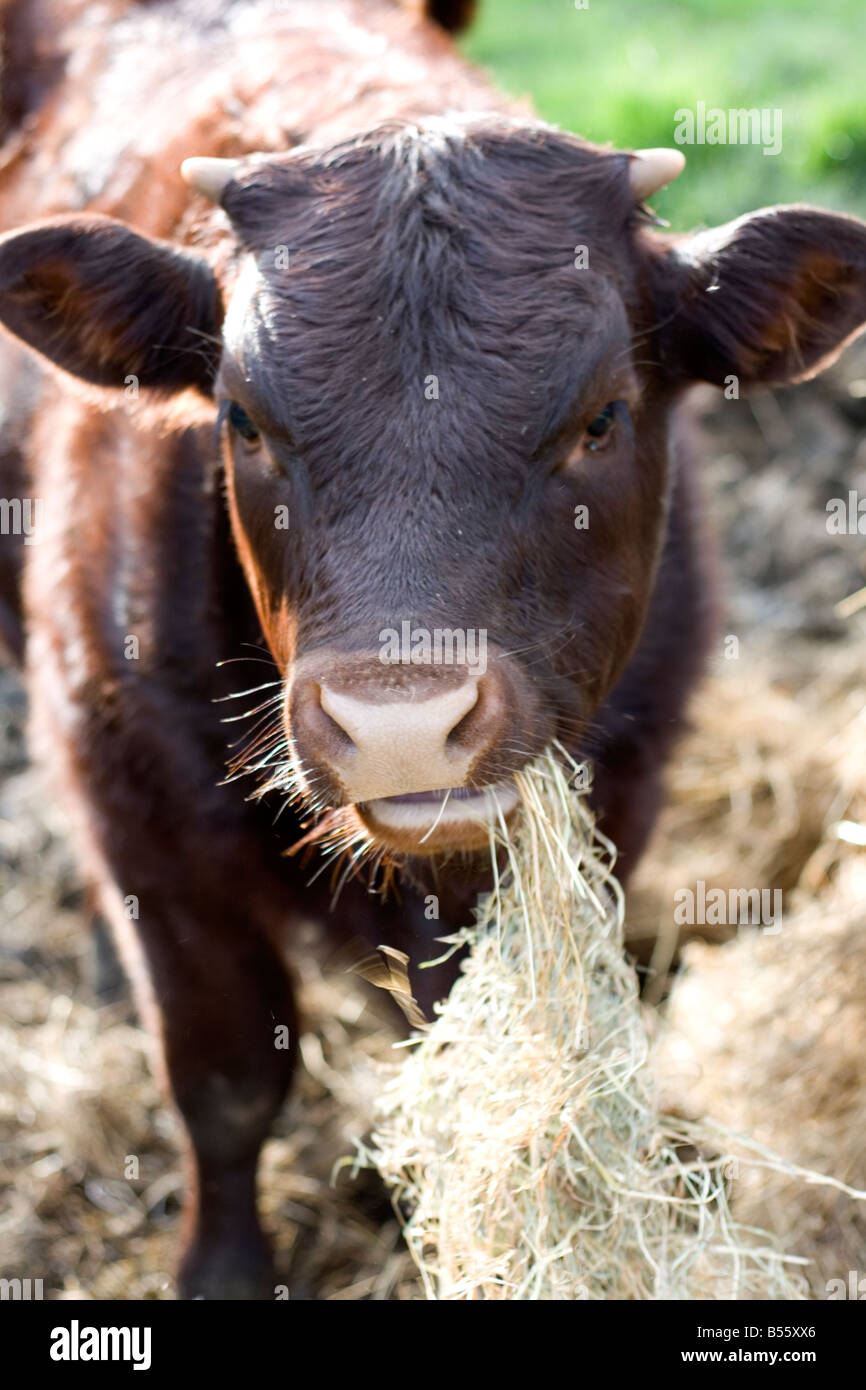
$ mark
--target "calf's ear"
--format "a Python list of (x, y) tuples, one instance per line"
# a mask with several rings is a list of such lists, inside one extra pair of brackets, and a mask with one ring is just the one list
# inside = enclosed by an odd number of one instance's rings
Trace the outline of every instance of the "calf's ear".
[(743, 388), (796, 381), (811, 377), (837, 357), (847, 342), (866, 326), (866, 225), (854, 218), (795, 206), (764, 210), (669, 245), (655, 261), (657, 337), (662, 364), (670, 375), (724, 385), (734, 375)]
[(170, 393), (191, 386), (209, 394), (220, 350), (214, 339), (223, 320), (220, 293), (208, 263), (196, 255), (139, 234), (114, 219), (100, 216), (68, 216), (37, 223), (0, 237), (0, 323), (60, 367), (92, 384), (123, 388), (131, 375), (142, 388)]

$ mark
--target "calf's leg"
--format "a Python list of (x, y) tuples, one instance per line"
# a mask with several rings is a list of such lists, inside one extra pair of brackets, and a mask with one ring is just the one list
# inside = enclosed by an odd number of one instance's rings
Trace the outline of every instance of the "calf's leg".
[(159, 1040), (166, 1088), (182, 1116), (187, 1138), (187, 1171), (179, 1293), (184, 1298), (250, 1299), (275, 1297), (271, 1253), (256, 1210), (256, 1172), (259, 1155), (289, 1086), (296, 1055), (296, 1019), (291, 985), (279, 954), (264, 934), (256, 930), (231, 901), (184, 903), (182, 894), (167, 894), (155, 900), (148, 894), (141, 896), (134, 943), (129, 942), (129, 921), (121, 922), (121, 947), (127, 959), (136, 956), (145, 969), (136, 968), (140, 1006)]
[(110, 701), (101, 686), (99, 698), (65, 703), (63, 683), (44, 659), (30, 673), (36, 737), (66, 784), (67, 800), (86, 867), (133, 984), (139, 1015), (157, 1040), (164, 1084), (185, 1125), (188, 1175), (179, 1291), (185, 1297), (224, 1298), (274, 1297), (271, 1257), (256, 1211), (255, 1188), (258, 1155), (288, 1089), (296, 1054), (296, 1026), (292, 987), (278, 946), (292, 909), (291, 889), (279, 872), (280, 859), (263, 853), (258, 823), (234, 787), (219, 786), (222, 768), (200, 732), (206, 717), (157, 692), (149, 704), (138, 685), (128, 684), (122, 700)]

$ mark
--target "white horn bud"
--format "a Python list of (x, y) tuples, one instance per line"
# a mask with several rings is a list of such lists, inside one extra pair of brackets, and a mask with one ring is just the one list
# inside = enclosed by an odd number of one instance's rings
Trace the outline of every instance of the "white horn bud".
[(206, 157), (192, 157), (184, 160), (180, 167), (181, 176), (188, 185), (215, 203), (219, 203), (225, 187), (237, 174), (241, 166), (240, 160)]
[(632, 190), (637, 201), (642, 201), (670, 183), (683, 171), (686, 162), (684, 154), (680, 150), (669, 148), (653, 148), (634, 151), (629, 166), (629, 176)]

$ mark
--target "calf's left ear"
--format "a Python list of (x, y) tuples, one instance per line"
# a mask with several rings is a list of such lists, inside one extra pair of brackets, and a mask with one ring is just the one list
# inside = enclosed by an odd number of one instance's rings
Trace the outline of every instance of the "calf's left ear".
[(133, 375), (142, 388), (170, 393), (191, 386), (209, 394), (219, 355), (218, 345), (212, 341), (221, 326), (222, 310), (218, 286), (207, 262), (189, 252), (139, 234), (114, 219), (96, 215), (57, 217), (0, 237), (0, 323), (61, 368), (95, 385), (122, 388)]
[(668, 246), (663, 252), (654, 251), (656, 334), (662, 366), (672, 376), (724, 385), (734, 375), (743, 388), (805, 380), (829, 364), (866, 324), (866, 225), (854, 218), (795, 206), (764, 210)]

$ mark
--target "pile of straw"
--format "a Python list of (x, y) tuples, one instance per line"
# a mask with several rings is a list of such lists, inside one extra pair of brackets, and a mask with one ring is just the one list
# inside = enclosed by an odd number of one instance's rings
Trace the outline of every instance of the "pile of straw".
[(658, 1112), (634, 970), (623, 953), (623, 895), (612, 875), (614, 848), (595, 831), (583, 796), (575, 791), (562, 764), (550, 753), (518, 777), (524, 809), (513, 841), (504, 822), (493, 835), (493, 860), (504, 866), (472, 929), (448, 940), (452, 949), (467, 941), (472, 948), (462, 974), (431, 1027), (414, 1035), (404, 1064), (385, 1089), (378, 1124), (362, 1159), (375, 1162), (407, 1218), (404, 1232), (430, 1299), (792, 1299), (804, 1296), (799, 1261), (782, 1256), (762, 1231), (737, 1225), (730, 1213), (725, 1186), (726, 1160), (695, 1126), (663, 1117)]
[[(738, 1217), (784, 1233), (787, 1246), (810, 1260), (805, 1270), (814, 1297), (826, 1298), (835, 1278), (847, 1283), (850, 1270), (862, 1272), (866, 1243), (866, 1155), (862, 1141), (866, 1123), (866, 857), (852, 846), (817, 904), (804, 895), (794, 900), (779, 937), (748, 931), (719, 948), (694, 941), (685, 948), (683, 966), (670, 996), (652, 1065), (663, 1095), (688, 1114), (711, 1114), (715, 1123), (747, 1135), (777, 1155), (773, 1163), (736, 1172), (732, 1198)], [(817, 1185), (806, 1167), (834, 1175)]]

